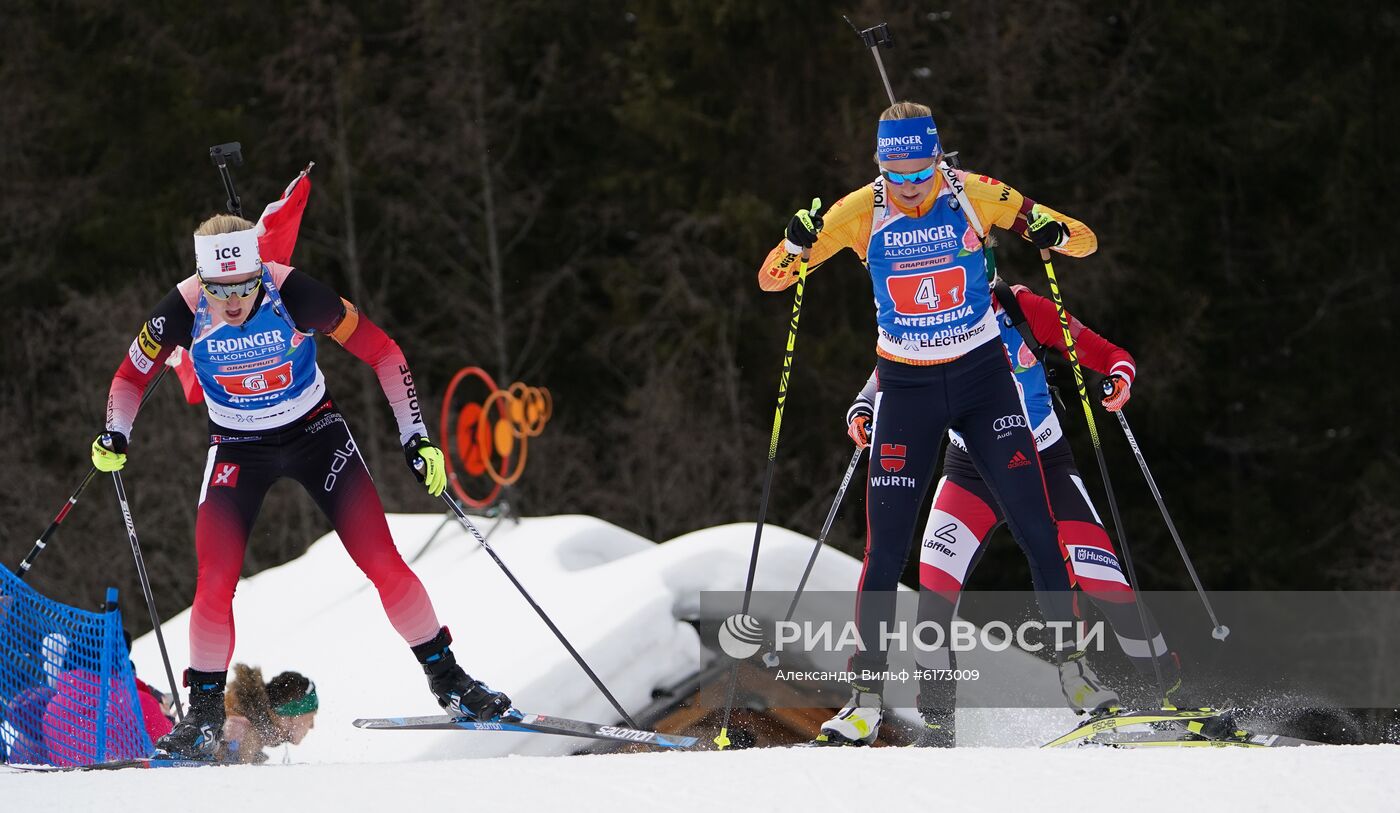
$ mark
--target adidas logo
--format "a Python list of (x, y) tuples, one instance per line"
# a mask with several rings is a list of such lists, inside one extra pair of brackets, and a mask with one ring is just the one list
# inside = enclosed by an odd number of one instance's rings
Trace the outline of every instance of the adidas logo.
[(1019, 449), (1011, 458), (1007, 465), (1007, 469), (1012, 469), (1024, 466), (1029, 465), (1030, 461)]

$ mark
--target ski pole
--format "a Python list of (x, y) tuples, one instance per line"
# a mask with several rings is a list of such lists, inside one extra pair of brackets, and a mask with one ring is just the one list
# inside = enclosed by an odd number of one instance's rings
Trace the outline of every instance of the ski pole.
[[(45, 549), (50, 539), (75, 505), (79, 497), (98, 472), (97, 468), (92, 466), (83, 480), (47, 527), (35, 541), (30, 551), (15, 569), (15, 575), (22, 580), (26, 577), (39, 553)], [(141, 405), (145, 403), (162, 379), (168, 367), (163, 367), (142, 396)]]
[(178, 720), (183, 720), (180, 696), (162, 633), (162, 623), (157, 613), (148, 575), (137, 537), (129, 505), (120, 471), (112, 471), (113, 482), (127, 532), (140, 582), (172, 692), (172, 703)]
[[(847, 490), (866, 447), (859, 447), (854, 452), (820, 533), (817, 539), (784, 619), (784, 623), (790, 623), (818, 555), (824, 544)], [(780, 664), (776, 652), (771, 650), (763, 655), (763, 662), (770, 668), (775, 668)]]
[(454, 517), (450, 512), (445, 514), (441, 522), (433, 532), (428, 539), (408, 563), (411, 565), (416, 563), (427, 551), (434, 542), (440, 533)]
[[(794, 303), (784, 357), (765, 473), (761, 490), (760, 503), (746, 579), (741, 615), (748, 615), (763, 529), (765, 524), (784, 408), (794, 359), (795, 345), (810, 255), (810, 247), (803, 250), (797, 275)], [(713, 740), (720, 750), (727, 748), (731, 743), (727, 733), (727, 726), (736, 696), (739, 664), (737, 660), (731, 667), (726, 703), (719, 734)], [(814, 212), (820, 208), (820, 199), (814, 199), (810, 211)]]
[(1059, 319), (1067, 357), (1070, 362), (1097, 460), (1130, 584), (1136, 592), (1136, 603), (1140, 622), (1147, 642), (1155, 679), (1161, 697), (1165, 698), (1167, 694), (1158, 656), (1166, 653), (1156, 651), (1155, 638), (1148, 623), (1145, 604), (1135, 572), (1130, 552), (1103, 452), (1076, 347), (1049, 250), (1041, 249), (1039, 253), (1049, 281), (1049, 286)]
[[(1133, 433), (1130, 428), (1124, 412), (1120, 409), (1116, 413), (1120, 425), (1132, 450), (1171, 535), (1182, 557), (1187, 570), (1200, 597), (1213, 625), (1212, 637), (1223, 642), (1229, 636), (1229, 628), (1219, 622), (1182, 540), (1172, 519)], [(1105, 395), (1111, 394), (1112, 384), (1105, 380)]]
[(14, 571), (16, 576), (22, 580), (26, 577), (35, 559), (45, 549), (50, 538), (76, 503), (79, 497), (98, 472), (97, 467), (91, 467), (87, 474), (77, 488), (68, 499), (54, 518), (35, 541), (31, 549)]
[(236, 167), (243, 165), (243, 159), (240, 142), (231, 142), (210, 147), (210, 157), (220, 175), (227, 197), (225, 204), (228, 212), (239, 217), (243, 216), (240, 196), (237, 193), (229, 165)]
[(892, 36), (889, 32), (887, 23), (882, 23), (864, 30), (858, 29), (847, 16), (843, 15), (843, 19), (848, 23), (870, 50), (875, 61), (891, 105), (896, 104), (895, 96), (880, 54), (880, 47), (894, 47)]
[(640, 727), (620, 704), (548, 615), (534, 599), (485, 539), (459, 506), (445, 492), (441, 498), (451, 509), (458, 520), (474, 539), (491, 557), (515, 587), (541, 618), (615, 709), (628, 726), (635, 729)]

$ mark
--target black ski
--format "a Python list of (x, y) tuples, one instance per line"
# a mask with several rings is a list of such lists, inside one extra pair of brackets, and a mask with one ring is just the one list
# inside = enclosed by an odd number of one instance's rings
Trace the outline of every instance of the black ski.
[(624, 727), (535, 714), (523, 714), (518, 717), (505, 717), (496, 721), (484, 722), (446, 715), (410, 717), (364, 718), (352, 722), (358, 728), (383, 730), (433, 730), (456, 729), (472, 731), (498, 731), (539, 733), (629, 743), (635, 743), (670, 749), (687, 749), (699, 742), (697, 737), (671, 735)]
[(208, 767), (232, 764), (208, 760), (197, 760), (163, 757), (149, 757), (147, 758), (134, 758), (97, 763), (89, 765), (69, 766), (10, 764), (5, 765), (16, 770), (31, 772), (59, 772), (117, 770), (132, 768)]

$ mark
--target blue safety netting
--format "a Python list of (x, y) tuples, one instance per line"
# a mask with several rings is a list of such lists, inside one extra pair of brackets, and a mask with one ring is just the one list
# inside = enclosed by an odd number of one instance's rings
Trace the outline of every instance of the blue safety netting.
[(154, 749), (146, 730), (114, 589), (108, 589), (106, 612), (84, 611), (44, 597), (5, 568), (0, 574), (0, 759), (17, 764), (85, 765), (112, 760), (148, 756)]

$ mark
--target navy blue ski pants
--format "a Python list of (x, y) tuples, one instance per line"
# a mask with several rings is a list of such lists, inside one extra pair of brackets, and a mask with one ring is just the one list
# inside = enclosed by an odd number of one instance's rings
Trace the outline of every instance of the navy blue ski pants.
[[(914, 366), (880, 358), (877, 364), (878, 390), (876, 395), (867, 488), (867, 542), (856, 607), (856, 625), (865, 649), (851, 661), (852, 670), (883, 671), (887, 658), (876, 646), (894, 614), (894, 593), (913, 545), (922, 502), (933, 479), (938, 454), (950, 427), (959, 431), (965, 441), (970, 459), (998, 502), (1011, 532), (1025, 549), (1050, 550), (1061, 548), (1048, 500), (1044, 477), (1004, 345), (992, 340), (952, 362), (929, 366)], [(1072, 621), (1070, 584), (1062, 556), (1039, 556), (1032, 559), (1032, 580), (1047, 621)]]

